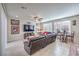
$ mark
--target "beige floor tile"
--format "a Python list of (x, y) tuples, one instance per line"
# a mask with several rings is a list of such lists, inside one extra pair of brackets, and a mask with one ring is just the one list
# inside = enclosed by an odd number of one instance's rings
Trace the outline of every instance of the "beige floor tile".
[[(61, 42), (57, 39), (56, 41), (52, 43), (45, 47), (46, 48), (41, 49), (32, 55), (33, 56), (67, 56), (69, 53), (69, 44), (63, 43)], [(17, 41), (11, 43), (8, 43), (8, 47), (7, 47), (5, 55), (8, 56), (29, 56), (27, 52), (25, 51), (23, 45), (23, 41), (21, 40)]]

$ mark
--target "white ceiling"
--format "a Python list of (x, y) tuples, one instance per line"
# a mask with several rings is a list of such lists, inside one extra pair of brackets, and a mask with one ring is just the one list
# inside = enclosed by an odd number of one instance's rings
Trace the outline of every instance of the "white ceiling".
[[(22, 20), (32, 20), (32, 17), (35, 16), (43, 17), (43, 22), (56, 19), (66, 17), (75, 15), (79, 14), (79, 4), (77, 3), (68, 3), (70, 4), (66, 3), (61, 3), (63, 4), (59, 3), (29, 3), (31, 4), (27, 3), (8, 3), (10, 4), (5, 4), (7, 8), (8, 15), (13, 18), (16, 18), (17, 15), (17, 19), (18, 18)], [(27, 9), (24, 10), (20, 8), (23, 6), (27, 8)]]

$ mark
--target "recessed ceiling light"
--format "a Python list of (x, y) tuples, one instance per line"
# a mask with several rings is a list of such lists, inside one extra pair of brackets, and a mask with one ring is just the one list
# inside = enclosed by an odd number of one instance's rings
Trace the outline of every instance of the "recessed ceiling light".
[(22, 6), (21, 9), (27, 9), (27, 7)]
[(16, 15), (15, 17), (17, 18), (19, 16)]

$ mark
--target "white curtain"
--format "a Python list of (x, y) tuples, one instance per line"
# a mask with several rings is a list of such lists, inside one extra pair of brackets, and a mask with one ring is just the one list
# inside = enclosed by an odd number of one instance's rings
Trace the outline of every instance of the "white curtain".
[(44, 31), (50, 32), (54, 31), (52, 29), (52, 22), (48, 22), (50, 23), (44, 23), (43, 26)]
[(69, 33), (71, 32), (71, 22), (69, 21), (61, 21), (59, 22), (55, 22), (54, 25), (54, 32), (59, 32), (57, 31), (62, 32), (65, 30), (68, 34)]

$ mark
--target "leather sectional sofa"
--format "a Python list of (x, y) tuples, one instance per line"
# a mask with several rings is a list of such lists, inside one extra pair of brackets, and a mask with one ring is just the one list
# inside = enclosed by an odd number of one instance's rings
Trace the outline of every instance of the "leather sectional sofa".
[[(30, 55), (31, 55), (37, 51), (45, 47), (49, 44), (55, 41), (56, 39), (56, 34), (51, 34), (47, 35), (41, 35), (38, 37), (31, 38), (29, 41), (24, 41), (24, 48), (26, 52)], [(29, 38), (28, 37), (28, 39), (29, 39)]]

